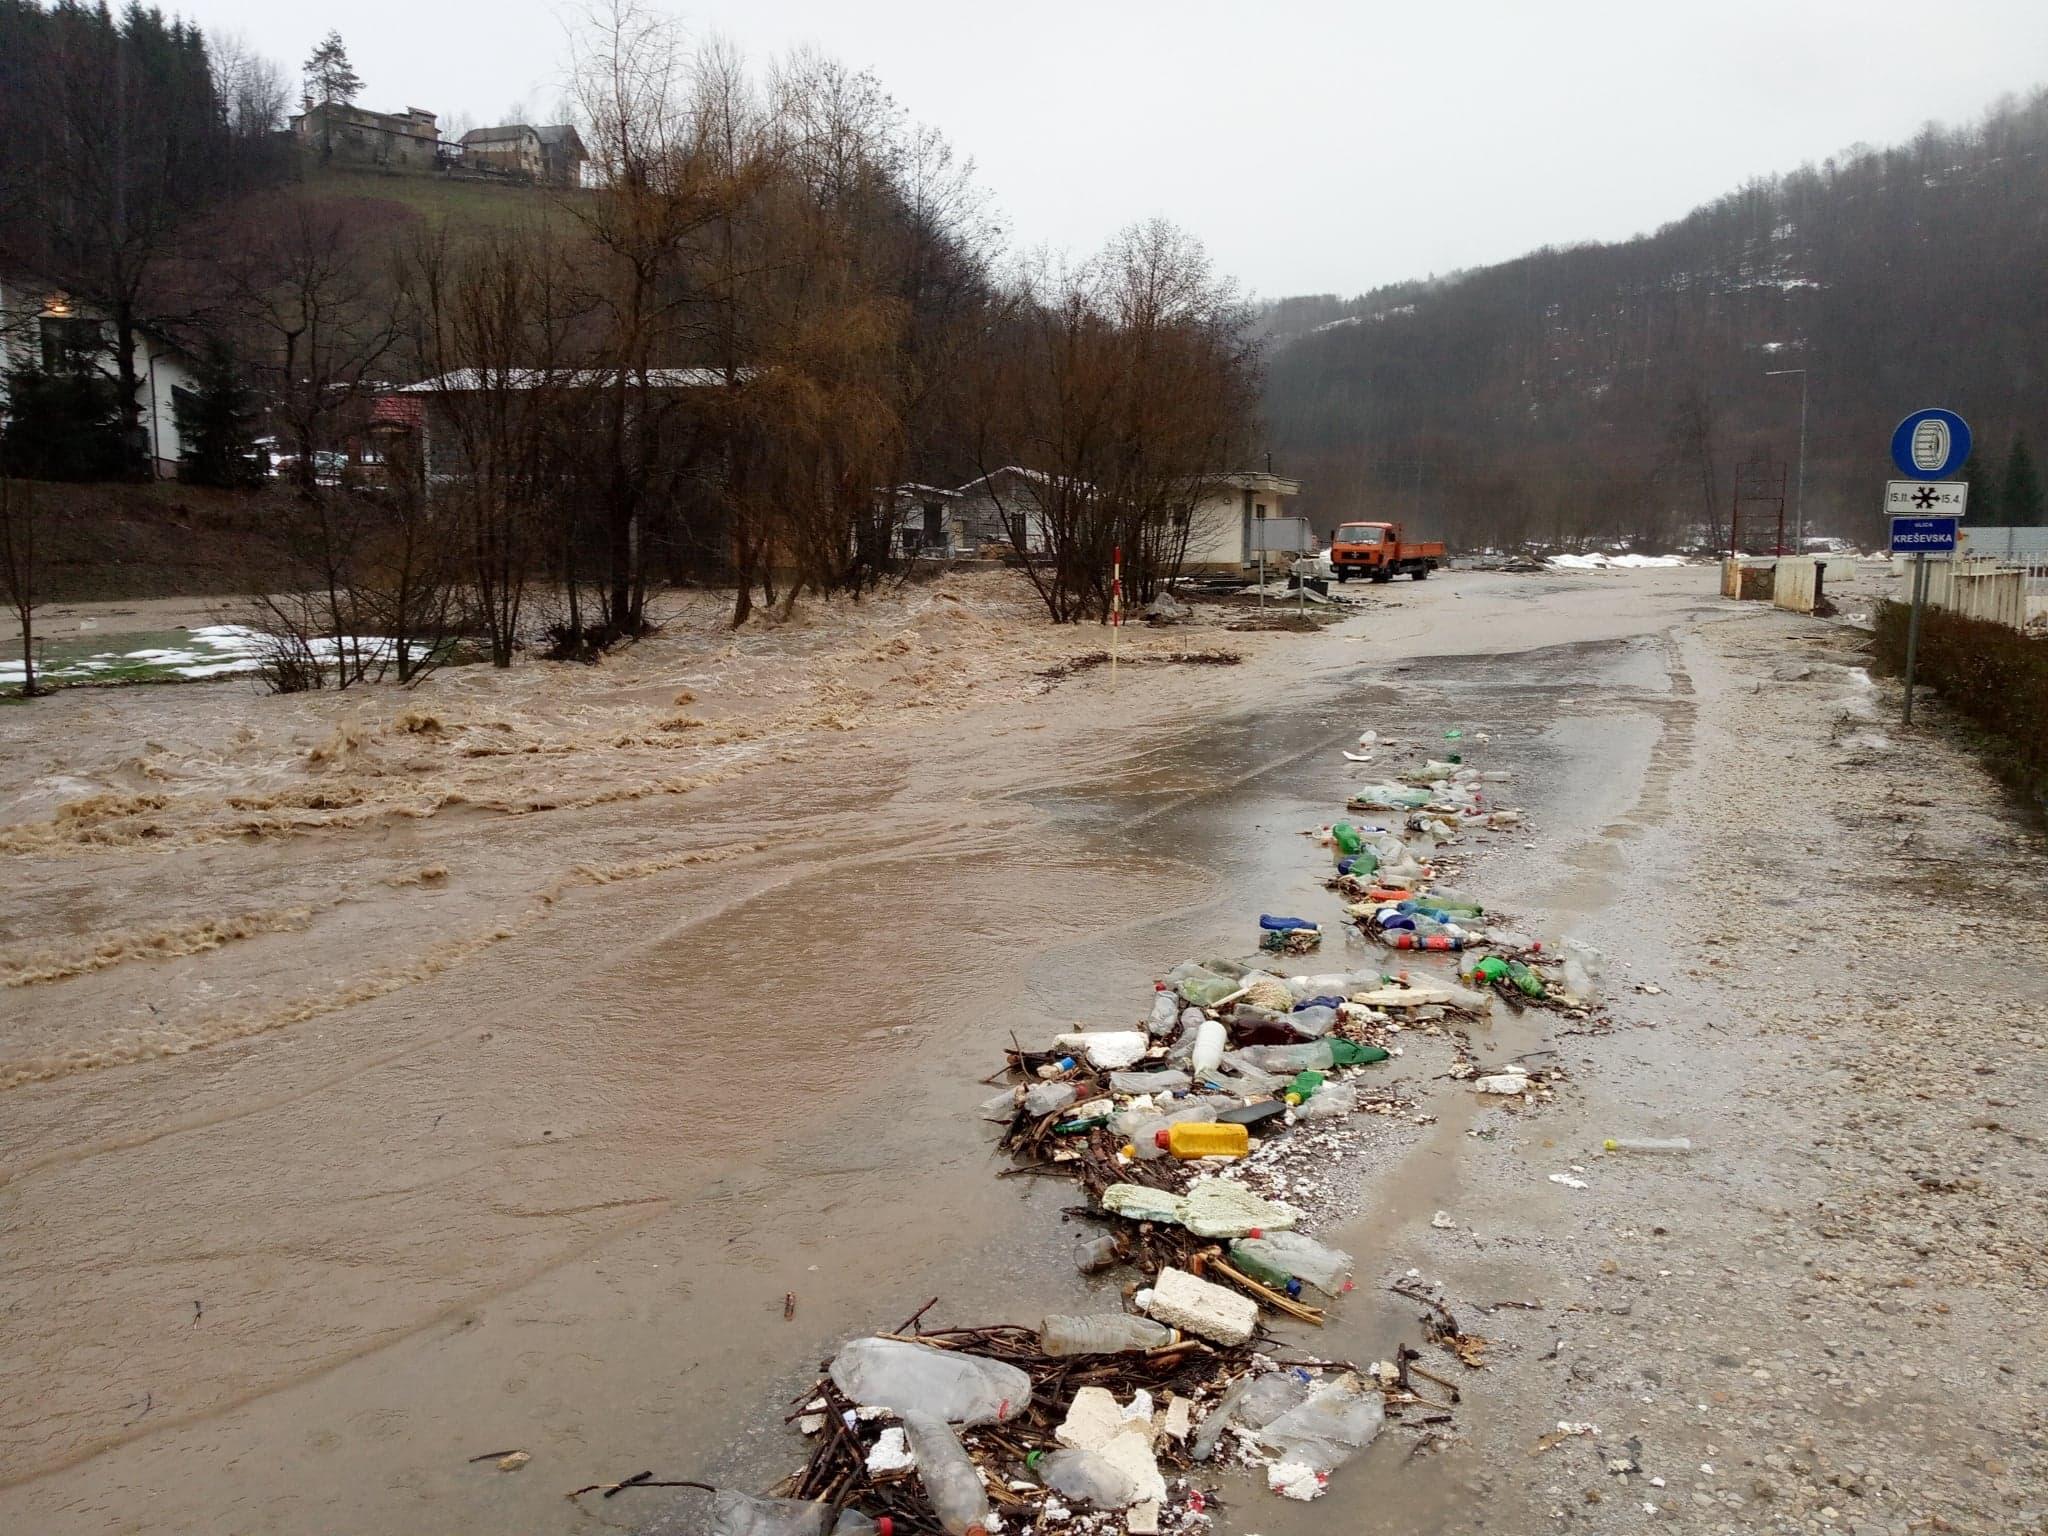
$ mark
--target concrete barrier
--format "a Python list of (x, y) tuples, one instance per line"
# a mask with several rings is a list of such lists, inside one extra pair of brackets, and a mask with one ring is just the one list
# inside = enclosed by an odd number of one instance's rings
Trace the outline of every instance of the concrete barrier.
[(1810, 614), (1814, 611), (1821, 588), (1821, 561), (1814, 557), (1802, 556), (1784, 556), (1777, 559), (1771, 599), (1775, 607), (1791, 611)]

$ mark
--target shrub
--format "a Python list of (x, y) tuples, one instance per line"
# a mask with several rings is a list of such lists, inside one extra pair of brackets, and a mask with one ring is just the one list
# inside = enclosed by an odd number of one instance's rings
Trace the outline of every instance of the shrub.
[[(1916, 664), (1916, 680), (1937, 689), (1950, 706), (1990, 735), (1986, 755), (1998, 775), (2039, 803), (2048, 803), (2048, 642), (1993, 623), (1928, 609), (1923, 611)], [(1892, 673), (1903, 672), (1910, 609), (1904, 603), (1881, 603), (1876, 616), (1875, 651), (1878, 662)]]

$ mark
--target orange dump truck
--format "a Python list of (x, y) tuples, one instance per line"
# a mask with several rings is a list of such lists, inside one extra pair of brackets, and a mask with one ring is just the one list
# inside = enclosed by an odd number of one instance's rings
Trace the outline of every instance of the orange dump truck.
[(1356, 522), (1339, 525), (1333, 537), (1328, 558), (1340, 583), (1354, 575), (1362, 575), (1383, 583), (1400, 574), (1410, 575), (1419, 582), (1445, 561), (1445, 546), (1440, 542), (1404, 542), (1400, 525), (1386, 522)]

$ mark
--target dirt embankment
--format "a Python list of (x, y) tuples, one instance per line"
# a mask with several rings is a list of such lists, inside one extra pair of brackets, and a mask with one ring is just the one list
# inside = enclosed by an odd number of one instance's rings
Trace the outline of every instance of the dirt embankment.
[(229, 492), (168, 483), (80, 485), (40, 482), (33, 487), (37, 516), (38, 588), (44, 602), (97, 601), (236, 594), (273, 588), (283, 573), (271, 534), (290, 503), (289, 491)]

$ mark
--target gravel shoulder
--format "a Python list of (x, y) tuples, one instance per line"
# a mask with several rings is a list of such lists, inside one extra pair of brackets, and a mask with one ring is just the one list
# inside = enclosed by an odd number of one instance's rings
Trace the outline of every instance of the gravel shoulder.
[[(1564, 1076), (1553, 1102), (1512, 1115), (1481, 1109), (1457, 1087), (1422, 1099), (1438, 1122), (1400, 1158), (1375, 1211), (1360, 1213), (1347, 1238), (1382, 1253), (1388, 1279), (1414, 1267), (1496, 1351), (1487, 1371), (1464, 1375), (1463, 1442), (1438, 1458), (1443, 1495), (1471, 1529), (1858, 1533), (2039, 1531), (2048, 1507), (2048, 1341), (2040, 1277), (2048, 1240), (2048, 1007), (2038, 969), (2048, 910), (2043, 843), (1970, 756), (1938, 727), (1900, 732), (1897, 688), (1869, 680), (1855, 629), (1727, 604), (1665, 632), (1666, 686), (1592, 705), (1655, 721), (1655, 741), (1638, 778), (1607, 817), (1556, 817), (1523, 848), (1486, 853), (1460, 883), (1603, 947), (1614, 960), (1613, 1032), (1490, 1040), (1484, 1054), (1553, 1049)], [(1601, 1154), (1605, 1137), (1691, 1136), (1691, 1154)], [(1420, 1475), (1381, 1459), (1379, 1474), (1420, 1502)], [(1402, 1528), (1369, 1509), (1365, 1530)]]

